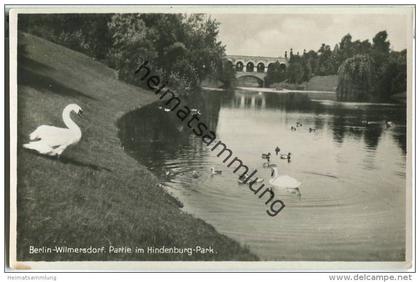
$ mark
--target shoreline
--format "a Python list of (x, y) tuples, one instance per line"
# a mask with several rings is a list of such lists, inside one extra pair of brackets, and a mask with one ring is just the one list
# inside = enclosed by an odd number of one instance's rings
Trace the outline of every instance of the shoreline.
[[(131, 112), (153, 104), (157, 100), (153, 93), (115, 79), (113, 70), (82, 54), (29, 34), (20, 34), (19, 41), (24, 43), (27, 53), (19, 65), (20, 79), (19, 83), (18, 168), (18, 238), (17, 257), (18, 261), (108, 260), (129, 261), (172, 260), (258, 261), (258, 257), (236, 241), (216, 231), (212, 225), (181, 210), (176, 198), (159, 186), (157, 177), (148, 169), (126, 153), (121, 145), (117, 124), (120, 118)], [(61, 113), (63, 106), (72, 102), (80, 103), (87, 116), (87, 120), (77, 121), (82, 129), (83, 137), (79, 144), (65, 151), (60, 161), (23, 150), (20, 145), (28, 139), (27, 134), (40, 124), (61, 125)], [(171, 245), (177, 247), (211, 246), (215, 250), (215, 254), (165, 254), (158, 257), (146, 254), (134, 255), (124, 253), (52, 255), (32, 254), (27, 253), (29, 245), (41, 246), (64, 245), (71, 247), (98, 246), (140, 247)]]

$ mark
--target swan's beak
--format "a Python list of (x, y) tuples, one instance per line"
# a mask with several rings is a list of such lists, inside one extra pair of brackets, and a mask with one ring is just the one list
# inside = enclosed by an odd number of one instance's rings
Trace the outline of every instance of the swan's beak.
[(78, 115), (79, 117), (83, 118), (84, 117), (83, 112), (83, 110), (79, 110)]

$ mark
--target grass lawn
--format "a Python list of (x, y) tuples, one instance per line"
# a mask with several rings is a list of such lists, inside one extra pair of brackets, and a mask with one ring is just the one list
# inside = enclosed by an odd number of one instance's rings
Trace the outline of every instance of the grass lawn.
[[(275, 83), (270, 86), (275, 88), (282, 89), (293, 89), (315, 91), (320, 91), (320, 93), (307, 93), (308, 97), (312, 99), (317, 99), (336, 100), (336, 93), (335, 93), (338, 82), (338, 75), (330, 75), (326, 76), (315, 76), (311, 78), (308, 82), (304, 82), (300, 85), (290, 84), (284, 82), (280, 83)], [(321, 93), (322, 91), (326, 91), (325, 93)]]
[[(18, 181), (17, 260), (41, 261), (72, 260), (258, 260), (246, 247), (219, 233), (210, 225), (180, 210), (177, 201), (156, 185), (159, 180), (144, 167), (126, 154), (120, 144), (116, 122), (125, 113), (155, 101), (153, 94), (117, 80), (113, 70), (87, 56), (31, 35), (21, 33), (18, 40), (20, 47), (18, 62)], [(21, 147), (27, 142), (29, 133), (42, 124), (64, 126), (61, 115), (63, 108), (70, 103), (76, 103), (84, 109), (85, 119), (73, 118), (82, 129), (83, 137), (79, 144), (66, 150), (60, 160), (39, 155)], [(196, 253), (191, 256), (184, 254), (104, 254), (29, 254), (30, 245), (37, 247), (65, 246), (70, 247), (141, 247), (193, 247), (198, 246), (214, 248), (216, 254), (202, 254)]]
[(331, 91), (335, 92), (338, 82), (338, 75), (329, 75), (325, 76), (315, 76), (310, 79), (306, 84), (306, 88), (304, 88), (308, 90), (327, 91)]

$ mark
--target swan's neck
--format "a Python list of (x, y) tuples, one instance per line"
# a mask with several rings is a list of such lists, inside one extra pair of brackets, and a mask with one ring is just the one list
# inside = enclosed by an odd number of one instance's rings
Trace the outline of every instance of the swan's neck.
[(81, 131), (78, 125), (72, 120), (70, 115), (71, 111), (70, 109), (64, 108), (62, 116), (64, 124), (66, 125), (69, 130), (79, 133), (81, 133)]

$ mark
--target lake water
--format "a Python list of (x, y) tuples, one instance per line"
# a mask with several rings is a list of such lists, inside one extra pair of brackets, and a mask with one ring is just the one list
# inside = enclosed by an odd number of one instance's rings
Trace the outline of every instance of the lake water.
[[(203, 94), (203, 101), (194, 103), (203, 113), (201, 118), (233, 152), (249, 166), (258, 169), (257, 175), (263, 178), (267, 184), (270, 177), (270, 169), (263, 167), (262, 153), (272, 152), (271, 163), (277, 164), (280, 174), (287, 174), (302, 182), (301, 197), (286, 191), (276, 194), (287, 206), (276, 216), (271, 217), (266, 214), (267, 206), (250, 191), (248, 186), (239, 184), (235, 173), (223, 164), (216, 151), (212, 151), (186, 127), (174, 121), (175, 113), (161, 111), (155, 105), (130, 113), (120, 121), (121, 139), (126, 151), (158, 176), (168, 191), (184, 203), (184, 210), (212, 224), (219, 232), (227, 235), (248, 247), (263, 260), (296, 260), (393, 261), (404, 260), (405, 253), (406, 141), (406, 120), (404, 105), (357, 103), (345, 103), (323, 100), (311, 100), (304, 94), (267, 93), (237, 90), (233, 93), (207, 91)], [(292, 152), (291, 161), (283, 160), (276, 156), (274, 149), (277, 145), (283, 153)], [(210, 167), (223, 170), (222, 175), (211, 176)], [(289, 128), (297, 122), (303, 123), (295, 132)], [(200, 173), (200, 178), (192, 178), (193, 169)], [(164, 176), (166, 171), (172, 171), (173, 175), (169, 177)], [(390, 127), (384, 125), (387, 120), (394, 124)], [(309, 128), (316, 128), (315, 132), (309, 132)]]

